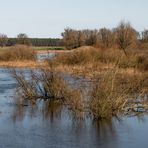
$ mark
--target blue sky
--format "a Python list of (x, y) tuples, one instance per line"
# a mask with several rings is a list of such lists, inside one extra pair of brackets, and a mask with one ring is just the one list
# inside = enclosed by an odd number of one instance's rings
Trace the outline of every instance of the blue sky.
[(11, 37), (15, 37), (18, 33), (22, 32), (27, 34), (31, 37), (59, 37), (64, 28), (69, 27), (76, 29), (83, 29), (87, 28), (94, 29), (94, 28), (98, 29), (105, 26), (111, 28), (116, 26), (121, 20), (130, 21), (133, 26), (139, 31), (144, 30), (142, 29), (148, 28), (148, 21), (147, 17), (148, 13), (148, 0), (0, 0), (0, 33), (4, 33)]

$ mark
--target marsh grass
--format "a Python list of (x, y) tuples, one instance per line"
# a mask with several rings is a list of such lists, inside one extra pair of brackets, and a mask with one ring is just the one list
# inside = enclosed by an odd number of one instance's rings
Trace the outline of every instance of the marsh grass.
[(18, 99), (17, 103), (24, 106), (24, 102), (26, 102), (32, 105), (38, 105), (38, 102), (42, 101), (44, 102), (42, 107), (43, 112), (46, 116), (50, 114), (62, 106), (66, 106), (75, 116), (80, 117), (83, 109), (82, 102), (82, 95), (80, 90), (73, 87), (68, 84), (60, 74), (57, 74), (52, 68), (50, 69), (38, 69), (38, 73), (37, 71), (30, 71), (29, 75), (27, 76), (22, 73), (18, 72), (15, 70), (12, 71), (13, 79), (14, 77), (18, 85), (17, 89)]
[(12, 61), (27, 60), (35, 60), (36, 58), (36, 54), (35, 52), (31, 47), (22, 45), (15, 45), (17, 46), (13, 46), (6, 49), (1, 50), (0, 53), (0, 61)]
[[(32, 103), (31, 104), (36, 106), (38, 101), (43, 101), (44, 103), (42, 110), (45, 115), (52, 115), (57, 112), (61, 112), (62, 107), (67, 107), (68, 111), (72, 112), (75, 117), (83, 118), (86, 114), (84, 113), (88, 113), (92, 118), (97, 120), (102, 119), (111, 119), (112, 117), (122, 115), (126, 109), (130, 106), (134, 107), (136, 100), (135, 94), (144, 95), (148, 93), (148, 76), (147, 71), (140, 72), (140, 69), (138, 69), (138, 65), (141, 62), (143, 66), (143, 61), (145, 54), (137, 53), (140, 51), (131, 51), (127, 52), (128, 57), (124, 55), (121, 51), (117, 50), (110, 49), (105, 51), (98, 49), (87, 47), (87, 49), (81, 49), (81, 51), (74, 50), (70, 53), (66, 53), (58, 55), (52, 60), (48, 63), (48, 67), (44, 68), (40, 68), (34, 71), (30, 71), (28, 79), (23, 73), (19, 73), (16, 71), (13, 72), (13, 76), (16, 80), (18, 85), (18, 92), (20, 92), (20, 97), (18, 98), (23, 98), (23, 101), (26, 100)], [(92, 73), (97, 70), (99, 64), (100, 68), (100, 72), (92, 75), (90, 85), (88, 92), (84, 95), (80, 87), (74, 87), (66, 81), (61, 73), (57, 73), (56, 68), (59, 64), (68, 65), (70, 68), (74, 66), (79, 66), (84, 67), (84, 76), (88, 69), (88, 65), (92, 63), (91, 71), (89, 70)], [(106, 63), (108, 64), (112, 63), (112, 67), (108, 67), (102, 70), (100, 66)], [(126, 68), (132, 67), (133, 70), (130, 74), (130, 71), (125, 71), (125, 67), (121, 66), (123, 63), (128, 66)], [(131, 61), (135, 64), (134, 66), (128, 65)], [(138, 64), (134, 61), (140, 56), (138, 59)], [(130, 58), (133, 57), (133, 59)]]
[(110, 70), (112, 71), (108, 71), (99, 78), (97, 82), (96, 80), (93, 84), (93, 88), (91, 92), (89, 106), (90, 104), (90, 109), (94, 119), (110, 118), (113, 116), (118, 116), (119, 112), (120, 114), (122, 110), (125, 106), (127, 101), (127, 96), (124, 89), (122, 89), (119, 93), (117, 88), (118, 86), (116, 83), (117, 70)]
[[(136, 73), (136, 72), (131, 75), (130, 75), (126, 73), (121, 73), (120, 69), (117, 67), (113, 67), (115, 68), (106, 71), (94, 78), (97, 81), (93, 81), (92, 88), (90, 92), (90, 100), (88, 104), (90, 105), (90, 111), (94, 119), (102, 119), (106, 118), (107, 119), (116, 116), (124, 114), (124, 111), (130, 106), (132, 106), (132, 111), (136, 113), (137, 108), (141, 107), (146, 109), (144, 109), (146, 112), (147, 108), (144, 107), (146, 107), (148, 102), (146, 100), (143, 105), (143, 102), (142, 97), (148, 93), (148, 77), (147, 73)], [(139, 105), (135, 105), (135, 101), (136, 103), (139, 96), (140, 98), (138, 101)]]
[(101, 73), (101, 74), (94, 77), (90, 83), (88, 90), (84, 92), (80, 86), (74, 87), (64, 79), (62, 75), (58, 74), (54, 71), (52, 67), (49, 69), (38, 69), (38, 71), (30, 71), (29, 75), (25, 75), (16, 71), (13, 71), (13, 76), (16, 80), (18, 85), (17, 95), (18, 93), (18, 100), (16, 103), (23, 106), (38, 106), (42, 101), (42, 107), (41, 109), (45, 117), (57, 115), (61, 113), (63, 109), (63, 107), (68, 109), (71, 114), (78, 119), (82, 119), (86, 117), (85, 115), (88, 114), (94, 119), (98, 120), (101, 119), (110, 119), (115, 116), (117, 117), (123, 114), (127, 107), (133, 106), (136, 100), (135, 93), (142, 96), (148, 92), (147, 79), (147, 74), (142, 74), (136, 73), (131, 76), (124, 74), (120, 73), (119, 68), (117, 67)]
[(148, 54), (147, 50), (136, 50), (138, 49), (133, 50), (129, 49), (126, 53), (127, 53), (127, 57), (121, 50), (117, 49), (102, 49), (86, 46), (73, 50), (72, 52), (67, 53), (63, 53), (58, 55), (54, 58), (54, 62), (60, 64), (72, 66), (81, 65), (91, 64), (95, 63), (110, 64), (114, 64), (118, 63), (119, 68), (134, 68), (140, 70), (146, 71), (148, 66)]

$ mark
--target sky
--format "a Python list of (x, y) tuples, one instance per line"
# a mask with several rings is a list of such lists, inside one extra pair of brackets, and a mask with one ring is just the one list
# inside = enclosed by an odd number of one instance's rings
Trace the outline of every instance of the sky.
[(26, 33), (29, 37), (48, 38), (50, 37), (55, 38), (61, 37), (61, 32), (63, 32), (65, 28), (69, 27), (75, 29), (98, 29), (102, 27), (106, 27), (111, 28), (116, 27), (121, 20), (128, 21), (139, 31), (141, 31), (148, 28), (148, 21), (147, 17), (148, 13), (148, 0), (0, 0), (0, 33), (3, 33), (10, 37), (16, 37), (20, 33)]

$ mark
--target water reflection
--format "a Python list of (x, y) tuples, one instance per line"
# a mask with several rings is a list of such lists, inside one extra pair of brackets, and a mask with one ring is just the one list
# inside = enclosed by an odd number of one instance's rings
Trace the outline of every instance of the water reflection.
[[(28, 122), (35, 119), (40, 120), (47, 124), (50, 128), (54, 129), (58, 128), (62, 128), (70, 134), (71, 138), (76, 138), (75, 140), (82, 144), (81, 142), (87, 142), (87, 146), (95, 145), (94, 146), (94, 147), (98, 147), (102, 146), (102, 142), (105, 147), (110, 144), (114, 147), (115, 147), (119, 144), (117, 143), (118, 139), (117, 131), (118, 125), (122, 123), (122, 120), (115, 119), (111, 120), (107, 120), (93, 121), (89, 118), (86, 118), (82, 120), (81, 119), (71, 118), (72, 114), (69, 113), (66, 108), (65, 108), (58, 102), (53, 101), (49, 101), (47, 102), (38, 102), (38, 106), (21, 106), (17, 105), (14, 107), (13, 118), (13, 122), (16, 123), (19, 121), (25, 122), (24, 121), (27, 117)], [(85, 137), (87, 139), (82, 139)], [(117, 141), (115, 142), (113, 144), (113, 141)], [(82, 147), (84, 146), (76, 145)], [(64, 136), (66, 135), (62, 135), (60, 136)], [(84, 140), (88, 139), (87, 140), (87, 141)]]
[(33, 104), (30, 103), (26, 101), (25, 103), (21, 104), (19, 102), (15, 102), (13, 109), (12, 116), (13, 121), (16, 122), (17, 120), (22, 121), (23, 121), (23, 120), (26, 116), (30, 118), (31, 120), (34, 117), (38, 116), (42, 117), (43, 120), (49, 120), (53, 122), (55, 118), (59, 118), (62, 112), (63, 106), (62, 107), (61, 103), (54, 101), (50, 100), (42, 101), (44, 100), (39, 100), (37, 103), (37, 105)]
[(0, 125), (1, 129), (0, 136), (0, 147), (4, 148), (8, 147), (15, 148), (19, 147), (26, 148), (47, 148), (51, 147), (56, 148), (115, 148), (137, 148), (141, 147), (143, 148), (147, 148), (148, 143), (147, 139), (148, 135), (148, 128), (147, 124), (148, 122), (148, 118), (146, 115), (142, 115), (131, 117), (125, 117), (120, 120), (114, 118), (114, 119), (106, 121), (98, 121), (100, 122), (92, 121), (89, 117), (82, 120), (76, 120), (72, 118), (70, 113), (68, 113), (66, 108), (62, 107), (60, 104), (51, 102), (46, 102), (39, 101), (37, 105), (30, 105), (27, 101), (21, 105), (17, 105), (16, 102), (12, 101), (12, 96), (15, 96), (15, 81), (11, 78), (8, 70), (0, 69), (0, 86), (1, 90), (0, 97)]

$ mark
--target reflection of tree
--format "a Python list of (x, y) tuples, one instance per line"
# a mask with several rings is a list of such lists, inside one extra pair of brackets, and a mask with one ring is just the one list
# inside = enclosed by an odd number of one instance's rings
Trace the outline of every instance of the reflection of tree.
[(119, 121), (121, 120), (114, 119), (112, 120), (106, 120), (94, 121), (94, 122), (93, 124), (96, 130), (96, 133), (100, 139), (104, 141), (106, 140), (106, 141), (114, 139), (117, 139), (117, 135), (116, 132), (118, 131), (116, 131), (118, 127), (117, 123), (121, 122)]
[(48, 117), (51, 121), (55, 120), (53, 119), (59, 117), (62, 111), (62, 107), (61, 103), (57, 102), (59, 101), (48, 100), (45, 102), (43, 102), (42, 112), (43, 114), (43, 116), (46, 120)]
[(57, 101), (47, 100), (46, 102), (42, 101), (40, 101), (35, 105), (31, 103), (28, 102), (30, 101), (26, 101), (26, 102), (22, 104), (19, 99), (15, 102), (15, 106), (13, 111), (12, 118), (15, 123), (16, 120), (20, 121), (24, 121), (23, 120), (26, 116), (32, 118), (36, 116), (36, 115), (39, 116), (41, 115), (43, 118), (44, 119), (50, 119), (52, 121), (60, 115), (62, 111), (62, 107), (60, 103), (58, 101), (56, 102)]

